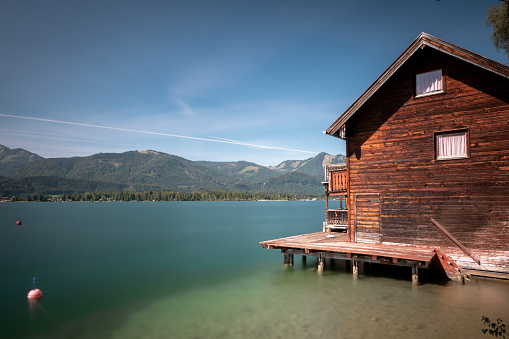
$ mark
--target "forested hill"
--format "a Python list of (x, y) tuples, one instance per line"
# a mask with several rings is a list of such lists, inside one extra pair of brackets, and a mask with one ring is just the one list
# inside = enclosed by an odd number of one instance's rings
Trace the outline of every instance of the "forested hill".
[(16, 171), (30, 163), (36, 161), (44, 159), (36, 154), (27, 151), (23, 149), (11, 149), (0, 144), (0, 176), (10, 176), (15, 175)]
[(305, 160), (290, 160), (273, 167), (267, 167), (244, 161), (227, 162), (192, 161), (174, 155), (153, 151), (130, 151), (122, 153), (102, 153), (84, 157), (60, 158), (45, 158), (21, 149), (10, 149), (0, 144), (0, 197), (19, 194), (47, 194), (97, 192), (106, 190), (115, 191), (127, 190), (132, 192), (155, 191), (174, 191), (186, 193), (198, 191), (222, 191), (256, 193), (315, 194), (323, 194), (323, 165), (333, 163), (344, 163), (344, 155), (333, 156), (323, 153)]

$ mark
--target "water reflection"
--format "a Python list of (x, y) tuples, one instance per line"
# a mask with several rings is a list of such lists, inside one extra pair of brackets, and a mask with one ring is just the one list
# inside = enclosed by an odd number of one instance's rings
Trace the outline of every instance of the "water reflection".
[(48, 310), (44, 306), (41, 300), (42, 299), (27, 298), (28, 302), (28, 310), (30, 321), (30, 326), (38, 326), (35, 324), (41, 323), (45, 323), (47, 326), (55, 328), (62, 328), (63, 324)]
[(35, 317), (39, 308), (40, 299), (27, 298), (28, 302), (28, 308), (29, 314), (31, 318)]

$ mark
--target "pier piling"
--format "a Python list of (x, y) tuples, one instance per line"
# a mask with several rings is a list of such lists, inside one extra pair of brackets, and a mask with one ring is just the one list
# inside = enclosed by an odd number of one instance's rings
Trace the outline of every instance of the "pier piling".
[(354, 259), (352, 261), (352, 268), (353, 276), (354, 278), (358, 278), (359, 274), (358, 260)]
[(284, 253), (284, 264), (286, 265), (293, 266), (294, 260), (294, 255), (291, 253)]
[(324, 268), (325, 259), (321, 254), (318, 258), (318, 268), (317, 268), (319, 272), (323, 272)]
[(412, 284), (418, 284), (419, 280), (418, 269), (417, 265), (413, 265), (412, 268)]

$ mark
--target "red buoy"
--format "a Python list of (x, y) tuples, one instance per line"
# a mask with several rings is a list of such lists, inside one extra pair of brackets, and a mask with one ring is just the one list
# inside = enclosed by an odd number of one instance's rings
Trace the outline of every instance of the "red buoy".
[(36, 288), (36, 289), (31, 290), (28, 294), (27, 297), (31, 299), (38, 299), (42, 297), (42, 292), (41, 290)]
[(34, 276), (33, 281), (33, 289), (28, 293), (27, 298), (32, 299), (38, 299), (42, 297), (42, 291), (39, 289), (35, 287), (36, 278)]
[(17, 226), (18, 224), (18, 226), (22, 224), (22, 222), (21, 221), (17, 221), (16, 224)]

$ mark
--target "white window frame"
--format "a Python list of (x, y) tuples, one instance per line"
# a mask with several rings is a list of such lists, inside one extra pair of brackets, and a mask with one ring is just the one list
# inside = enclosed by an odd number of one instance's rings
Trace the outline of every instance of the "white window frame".
[[(420, 73), (415, 75), (415, 97), (420, 97), (437, 94), (444, 93), (445, 91), (445, 80), (444, 73), (443, 69), (438, 69), (430, 72)], [(427, 89), (421, 89), (425, 87)], [(437, 84), (438, 78), (439, 82)]]
[[(442, 160), (461, 159), (470, 158), (470, 150), (469, 129), (463, 129), (459, 130), (445, 131), (435, 133), (434, 140), (435, 138), (435, 160)], [(454, 142), (453, 139), (447, 140), (444, 138), (450, 137), (454, 137), (457, 136), (464, 136), (464, 139), (461, 141), (465, 144), (459, 149), (464, 148), (462, 153), (453, 154), (455, 152), (454, 148), (458, 149), (458, 148), (450, 144), (444, 146), (447, 147), (446, 153), (450, 153), (445, 155), (441, 152), (442, 140), (446, 143), (450, 142)], [(462, 139), (458, 139), (455, 141), (459, 141)]]

